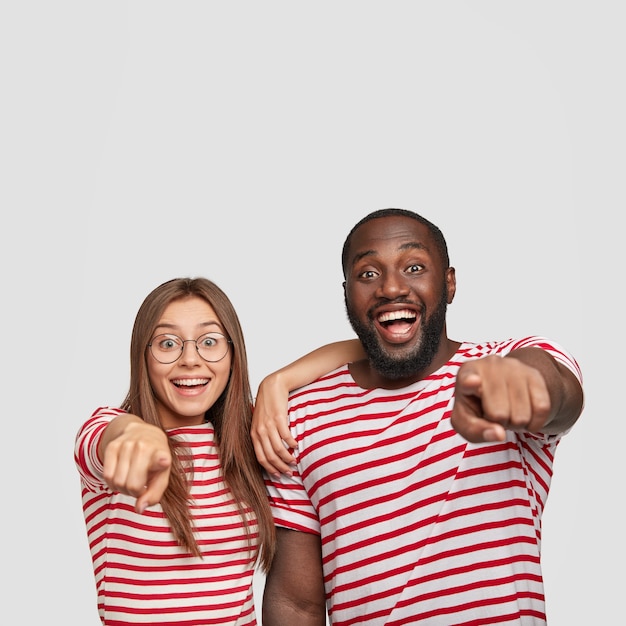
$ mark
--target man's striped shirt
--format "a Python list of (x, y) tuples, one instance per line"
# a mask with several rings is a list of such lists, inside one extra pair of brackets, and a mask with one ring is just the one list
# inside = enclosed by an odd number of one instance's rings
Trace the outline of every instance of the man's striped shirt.
[(298, 442), (297, 471), (293, 477), (266, 477), (276, 523), (287, 528), (321, 535), (324, 581), (332, 626), (420, 624), (474, 626), (546, 623), (540, 558), (542, 513), (548, 494), (555, 450), (561, 437), (508, 432), (506, 442), (472, 445), (455, 432), (450, 424), (456, 374), (462, 362), (493, 354), (502, 355), (525, 346), (541, 346), (582, 379), (577, 363), (561, 347), (541, 337), (530, 337), (522, 340), (480, 344), (464, 343), (448, 363), (427, 378), (399, 390), (359, 388), (345, 365), (291, 394), (289, 404), (290, 429)]

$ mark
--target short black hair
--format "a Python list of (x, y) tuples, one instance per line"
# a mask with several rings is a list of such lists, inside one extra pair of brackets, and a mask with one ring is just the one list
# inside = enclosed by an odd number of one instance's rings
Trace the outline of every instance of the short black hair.
[(370, 213), (355, 224), (349, 233), (344, 243), (342, 251), (342, 266), (344, 277), (346, 277), (347, 261), (347, 257), (352, 238), (356, 230), (365, 223), (373, 219), (391, 216), (402, 216), (414, 219), (428, 228), (434, 238), (436, 246), (445, 264), (446, 269), (450, 264), (448, 250), (445, 238), (441, 230), (434, 224), (424, 217), (412, 211), (399, 208), (387, 208), (377, 210)]

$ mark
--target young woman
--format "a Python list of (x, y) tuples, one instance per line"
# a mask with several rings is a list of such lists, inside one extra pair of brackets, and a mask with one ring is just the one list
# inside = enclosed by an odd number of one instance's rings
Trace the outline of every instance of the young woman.
[[(75, 441), (75, 459), (81, 480), (83, 507), (96, 583), (98, 610), (102, 623), (108, 626), (135, 624), (202, 626), (210, 624), (247, 626), (256, 624), (252, 578), (257, 564), (267, 571), (275, 550), (275, 531), (264, 485), (251, 437), (252, 401), (243, 333), (232, 303), (218, 286), (204, 278), (181, 278), (168, 281), (149, 293), (136, 315), (131, 341), (130, 387), (121, 408), (99, 408), (80, 428)], [(350, 356), (350, 342), (340, 342), (320, 349), (297, 361), (287, 377), (292, 388), (308, 382)], [(286, 406), (275, 406), (286, 398), (286, 389), (259, 390), (264, 408), (282, 421)]]

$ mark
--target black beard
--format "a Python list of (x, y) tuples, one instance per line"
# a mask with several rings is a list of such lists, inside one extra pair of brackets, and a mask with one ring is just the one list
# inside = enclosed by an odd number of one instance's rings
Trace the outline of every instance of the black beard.
[(434, 311), (426, 320), (422, 320), (421, 336), (411, 352), (398, 355), (385, 351), (379, 342), (378, 337), (374, 329), (372, 318), (368, 315), (369, 324), (364, 324), (358, 319), (345, 301), (347, 316), (352, 327), (362, 344), (372, 367), (385, 378), (392, 380), (396, 380), (413, 377), (426, 369), (432, 362), (438, 350), (445, 324), (447, 307), (447, 293), (444, 287), (441, 300)]

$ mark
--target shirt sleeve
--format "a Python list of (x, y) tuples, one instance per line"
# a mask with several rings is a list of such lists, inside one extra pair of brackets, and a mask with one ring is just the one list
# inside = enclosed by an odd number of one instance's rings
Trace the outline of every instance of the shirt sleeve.
[(551, 355), (555, 360), (568, 368), (576, 377), (581, 385), (583, 381), (582, 372), (580, 367), (573, 355), (557, 343), (547, 338), (539, 336), (532, 336), (517, 340), (510, 340), (501, 344), (501, 354), (504, 355), (509, 353), (514, 350), (527, 347), (538, 347), (543, 349)]
[(317, 512), (307, 493), (301, 477), (295, 470), (293, 476), (281, 475), (277, 477), (265, 475), (265, 482), (275, 523), (278, 526), (294, 530), (316, 534), (320, 535), (320, 525)]
[(106, 426), (117, 416), (126, 413), (122, 409), (110, 407), (99, 407), (84, 424), (80, 427), (75, 439), (74, 458), (80, 476), (85, 487), (93, 491), (101, 491), (108, 488), (102, 477), (103, 465), (98, 455), (98, 446)]

